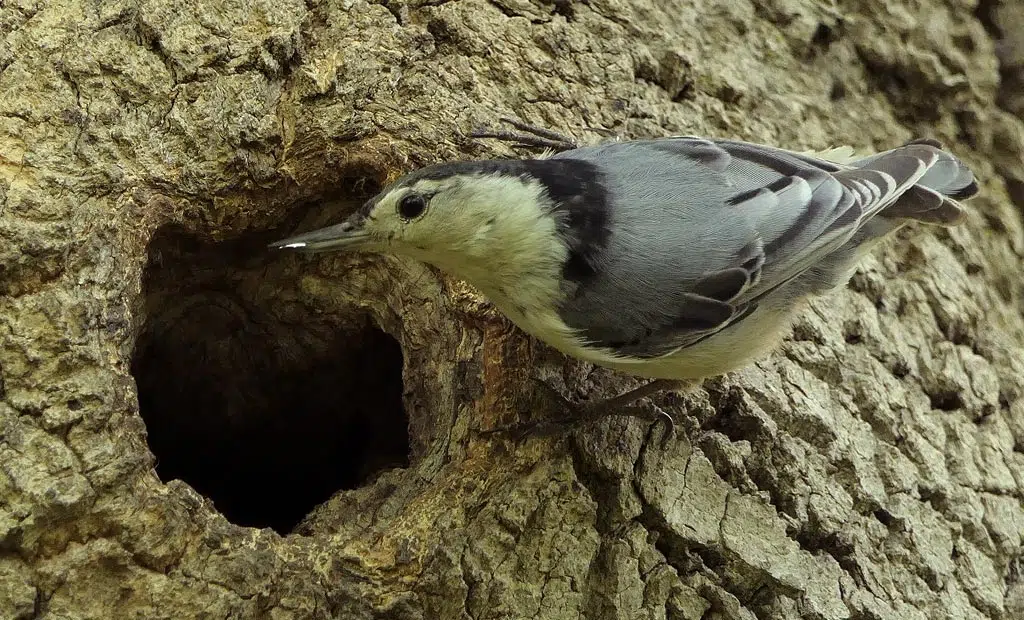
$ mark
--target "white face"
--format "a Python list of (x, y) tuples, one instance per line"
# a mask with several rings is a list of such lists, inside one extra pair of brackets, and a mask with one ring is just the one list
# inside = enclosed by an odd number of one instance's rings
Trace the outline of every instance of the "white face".
[(376, 197), (353, 218), (362, 220), (357, 224), (368, 236), (374, 250), (407, 254), (431, 262), (449, 262), (454, 258), (485, 257), (495, 250), (494, 245), (514, 243), (519, 227), (538, 225), (537, 219), (547, 201), (539, 184), (514, 177), (478, 174), (452, 176), (440, 179), (417, 179), (410, 182), (399, 181)]
[[(420, 180), (408, 185), (400, 181), (382, 192), (361, 210), (365, 217), (361, 224), (362, 229), (385, 251), (419, 250), (424, 251), (441, 248), (459, 242), (459, 237), (465, 235), (465, 229), (479, 226), (478, 222), (466, 220), (466, 208), (459, 208), (457, 197), (461, 194), (460, 187), (464, 181), (458, 178), (440, 180)], [(455, 234), (453, 220), (457, 220), (460, 232)]]

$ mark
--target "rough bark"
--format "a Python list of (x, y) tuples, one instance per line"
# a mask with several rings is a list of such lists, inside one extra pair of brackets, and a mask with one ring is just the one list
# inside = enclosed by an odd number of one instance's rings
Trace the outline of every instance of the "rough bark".
[[(239, 1), (5, 0), (0, 9), (0, 618), (862, 618), (1024, 618), (1024, 290), (1021, 282), (1024, 130), (1020, 117), (1020, 2), (844, 0), (830, 7), (808, 0), (691, 2), (683, 0)], [(507, 154), (509, 147), (465, 138), (468, 129), (513, 115), (583, 138), (707, 134), (810, 149), (839, 144), (880, 149), (917, 136), (938, 137), (974, 166), (985, 188), (964, 226), (952, 230), (908, 229), (866, 261), (847, 289), (812, 304), (779, 352), (755, 366), (659, 402), (680, 419), (678, 438), (662, 447), (660, 426), (614, 418), (561, 437), (513, 441), (484, 431), (540, 415), (530, 376), (551, 376), (577, 398), (615, 392), (631, 380), (564, 359), (512, 328), (467, 286), (417, 264), (392, 258), (270, 256), (262, 245), (288, 232), (334, 221), (387, 179), (426, 162)]]

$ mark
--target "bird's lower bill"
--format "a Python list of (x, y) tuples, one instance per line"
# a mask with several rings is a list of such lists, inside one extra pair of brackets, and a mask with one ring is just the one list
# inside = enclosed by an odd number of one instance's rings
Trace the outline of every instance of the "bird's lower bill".
[(354, 251), (370, 248), (372, 241), (370, 235), (364, 231), (354, 227), (349, 221), (336, 225), (327, 227), (271, 243), (269, 247), (277, 249), (288, 249), (306, 252)]

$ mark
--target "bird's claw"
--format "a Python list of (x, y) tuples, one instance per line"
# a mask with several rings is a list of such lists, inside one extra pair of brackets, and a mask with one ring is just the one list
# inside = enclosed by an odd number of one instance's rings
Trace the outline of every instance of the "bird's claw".
[(538, 388), (544, 393), (549, 402), (553, 401), (558, 409), (568, 412), (568, 415), (540, 420), (491, 430), (487, 433), (510, 433), (517, 442), (529, 436), (552, 436), (575, 428), (581, 423), (596, 421), (609, 416), (625, 416), (646, 419), (656, 423), (663, 422), (666, 428), (662, 442), (663, 446), (675, 435), (675, 421), (671, 415), (650, 401), (643, 406), (608, 406), (612, 399), (588, 403), (573, 403), (545, 381), (533, 378)]
[(512, 118), (502, 117), (501, 121), (520, 131), (478, 129), (471, 132), (469, 137), (478, 138), (491, 138), (524, 146), (548, 149), (560, 152), (576, 149), (580, 147), (573, 138), (551, 130), (523, 122)]

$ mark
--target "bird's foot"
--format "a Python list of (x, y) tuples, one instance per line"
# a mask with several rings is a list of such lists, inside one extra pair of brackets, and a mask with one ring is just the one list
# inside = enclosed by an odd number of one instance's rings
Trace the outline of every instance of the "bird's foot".
[(514, 143), (521, 146), (550, 149), (559, 152), (576, 149), (580, 146), (573, 138), (557, 132), (510, 118), (502, 117), (501, 121), (512, 126), (519, 131), (499, 130), (489, 130), (479, 129), (469, 133), (472, 138), (491, 138)]
[(567, 399), (557, 390), (542, 380), (535, 379), (539, 389), (544, 395), (549, 403), (554, 403), (558, 409), (566, 415), (516, 425), (500, 429), (495, 429), (495, 432), (509, 432), (517, 441), (530, 436), (551, 436), (573, 429), (582, 423), (591, 422), (610, 416), (626, 416), (649, 420), (656, 423), (661, 422), (665, 424), (664, 443), (673, 438), (675, 431), (675, 422), (672, 416), (651, 401), (641, 404), (634, 404), (638, 401), (661, 391), (681, 388), (683, 383), (678, 381), (660, 380), (650, 382), (640, 387), (610, 398), (593, 402), (575, 403)]

